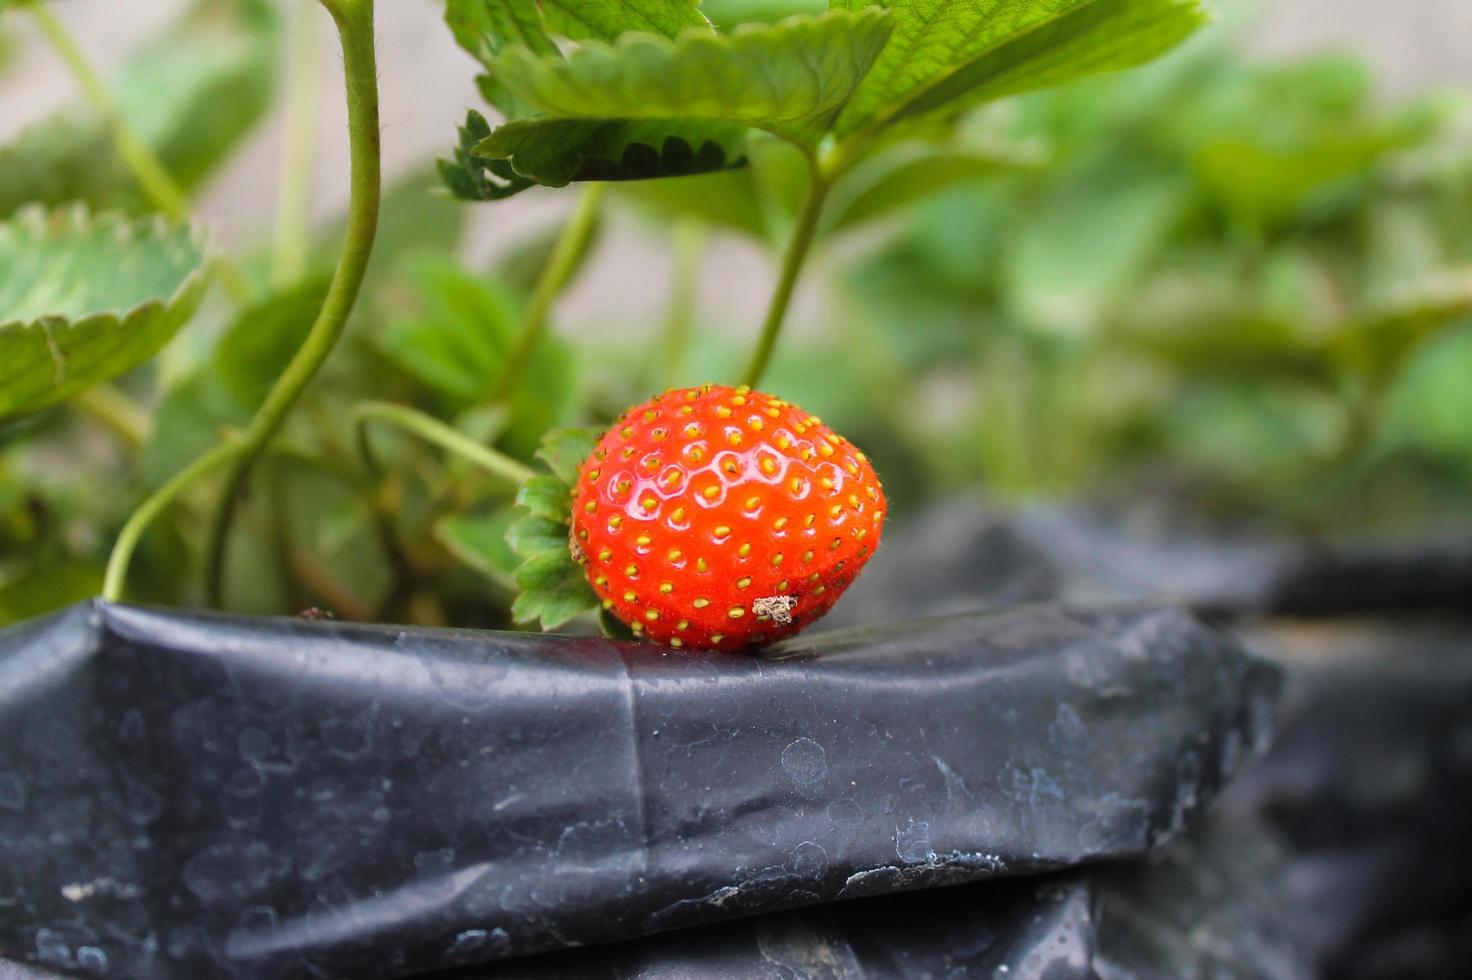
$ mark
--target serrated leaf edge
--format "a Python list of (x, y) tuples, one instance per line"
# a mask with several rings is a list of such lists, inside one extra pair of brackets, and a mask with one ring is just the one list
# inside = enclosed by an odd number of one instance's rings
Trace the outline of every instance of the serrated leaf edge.
[(197, 280), (207, 279), (218, 252), (211, 242), (207, 229), (198, 222), (175, 222), (159, 213), (136, 218), (119, 211), (107, 211), (94, 215), (85, 203), (76, 202), (52, 209), (38, 204), (26, 205), (0, 224), (15, 225), (28, 223), (48, 236), (56, 234), (50, 224), (59, 213), (65, 220), (65, 230), (84, 229), (113, 226), (125, 243), (144, 225), (160, 238), (181, 226), (188, 229), (188, 241), (199, 251), (200, 260), (168, 297), (149, 298), (122, 310), (99, 310), (75, 318), (53, 314), (45, 314), (31, 318), (0, 319), (0, 329), (69, 326), (111, 318), (123, 325), (156, 308), (166, 310), (174, 307), (194, 287)]
[[(144, 217), (132, 217), (122, 212), (110, 211), (94, 214), (85, 202), (50, 208), (39, 204), (26, 205), (1, 223), (11, 226), (28, 224), (44, 234), (54, 235), (61, 231), (112, 226), (127, 240), (143, 227), (160, 237), (180, 227), (187, 229), (187, 242), (198, 251), (199, 260), (168, 296), (145, 299), (122, 310), (101, 310), (76, 317), (48, 314), (27, 318), (0, 319), (0, 333), (40, 330), (44, 334), (53, 359), (53, 387), (59, 389), (67, 383), (65, 360), (56, 349), (52, 332), (94, 327), (106, 332), (125, 332), (140, 321), (155, 313), (163, 317), (179, 316), (176, 332), (190, 319), (202, 300), (218, 253), (205, 227), (195, 221), (177, 222), (157, 213)], [(3, 414), (22, 413), (43, 409), (65, 400), (54, 395), (34, 403), (10, 409), (0, 409)], [(58, 230), (53, 224), (57, 215), (62, 217), (64, 224)], [(160, 342), (160, 348), (172, 339), (172, 335)]]
[[(859, 26), (867, 21), (883, 21), (889, 18), (889, 10), (876, 4), (859, 10), (829, 9), (822, 12), (794, 14), (772, 23), (756, 22), (742, 23), (729, 33), (715, 32), (697, 27), (688, 28), (673, 38), (651, 32), (635, 31), (622, 34), (612, 43), (598, 39), (587, 39), (571, 44), (566, 53), (538, 55), (519, 42), (507, 46), (494, 59), (491, 69), (494, 76), (495, 66), (512, 60), (527, 63), (538, 71), (555, 71), (565, 69), (581, 60), (606, 58), (617, 59), (626, 51), (637, 46), (651, 46), (661, 49), (664, 54), (672, 55), (683, 46), (698, 44), (720, 45), (756, 35), (775, 34), (801, 26), (828, 21), (847, 20)], [(857, 78), (844, 99), (824, 112), (830, 120), (837, 119), (871, 67)], [(539, 112), (528, 119), (598, 119), (619, 117), (575, 116)], [(790, 138), (794, 135), (784, 127), (770, 129), (774, 134)], [(882, 44), (876, 52), (876, 58), (883, 49)]]
[[(905, 95), (902, 100), (849, 127), (844, 127), (841, 115), (836, 121), (839, 135), (848, 140), (859, 134), (871, 134), (884, 128), (903, 116), (907, 107), (944, 82), (976, 62), (1027, 36), (1047, 28), (1105, 0), (1089, 0), (1087, 2), (1057, 13), (1023, 29), (999, 38), (986, 48), (974, 53), (965, 60), (948, 66)], [(1203, 0), (1179, 0), (1181, 6), (1196, 15), (1200, 27), (1208, 23), (1216, 16)], [(925, 112), (944, 112), (944, 106), (937, 106)]]

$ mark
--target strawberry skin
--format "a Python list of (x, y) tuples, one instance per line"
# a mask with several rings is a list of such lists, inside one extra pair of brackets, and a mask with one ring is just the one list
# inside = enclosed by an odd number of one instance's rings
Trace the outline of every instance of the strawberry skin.
[(605, 608), (637, 633), (677, 648), (738, 650), (793, 634), (827, 612), (879, 545), (886, 504), (880, 484), (865, 455), (814, 417), (785, 401), (744, 387), (706, 386), (670, 390), (630, 409), (607, 431), (580, 470), (572, 505), (573, 550)]

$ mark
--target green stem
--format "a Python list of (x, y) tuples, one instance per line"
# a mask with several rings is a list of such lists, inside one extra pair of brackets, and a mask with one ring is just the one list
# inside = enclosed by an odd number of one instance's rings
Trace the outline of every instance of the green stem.
[[(181, 222), (190, 219), (192, 208), (188, 195), (149, 146), (128, 124), (114, 104), (104, 82), (58, 19), (39, 0), (29, 0), (24, 6), (42, 34), (67, 66), (88, 101), (108, 121), (116, 151), (153, 206), (172, 220)], [(217, 254), (214, 263), (222, 283), (235, 301), (242, 304), (251, 301), (251, 290), (243, 275), (226, 257)]]
[(136, 450), (142, 446), (146, 438), (149, 423), (146, 411), (131, 398), (115, 386), (108, 384), (98, 384), (84, 391), (71, 401), (72, 407), (113, 432), (131, 449)]
[(243, 438), (244, 449), (232, 467), (213, 520), (208, 546), (207, 595), (210, 602), (218, 606), (223, 594), (223, 570), (231, 520), (238, 500), (248, 482), (252, 466), (279, 431), (294, 404), (325, 361), (342, 334), (361, 287), (376, 233), (381, 189), (380, 140), (373, 0), (320, 0), (332, 15), (340, 36), (345, 77), (351, 169), (349, 214), (341, 254), (324, 302), (305, 341), (272, 388)]
[(131, 558), (139, 540), (148, 526), (187, 486), (240, 455), (247, 448), (237, 440), (219, 444), (201, 456), (148, 497), (130, 516), (118, 536), (107, 564), (102, 591), (102, 598), (113, 603), (121, 599)]
[(744, 384), (753, 387), (758, 385), (767, 367), (779, 336), (796, 283), (815, 237), (824, 202), (832, 183), (832, 178), (817, 167), (813, 167), (808, 186), (783, 261), (777, 285), (769, 305), (756, 350), (744, 377)]
[(383, 402), (365, 402), (355, 408), (353, 414), (360, 456), (370, 474), (377, 475), (379, 471), (368, 438), (368, 422), (377, 421), (398, 427), (478, 467), (518, 485), (524, 483), (534, 475), (534, 471), (516, 460), (471, 439), (452, 427), (420, 411), (406, 406)]
[(706, 233), (704, 223), (695, 219), (685, 219), (676, 224), (672, 233), (674, 257), (670, 301), (662, 342), (656, 354), (661, 364), (658, 390), (668, 389), (675, 384), (688, 346), (692, 323), (695, 318), (700, 267), (704, 252)]
[(309, 3), (298, 6), (292, 20), (285, 142), (273, 242), (272, 283), (279, 290), (300, 280), (305, 268), (309, 244), (309, 213), (312, 173), (315, 155), (318, 113), (318, 84), (321, 73), (321, 47), (316, 18), (318, 14)]
[(540, 275), (512, 346), (508, 352), (501, 372), (491, 390), (491, 402), (505, 401), (515, 389), (534, 353), (544, 331), (552, 305), (569, 281), (587, 247), (596, 226), (596, 220), (605, 188), (602, 183), (590, 183), (584, 190), (578, 205), (562, 232), (546, 265)]

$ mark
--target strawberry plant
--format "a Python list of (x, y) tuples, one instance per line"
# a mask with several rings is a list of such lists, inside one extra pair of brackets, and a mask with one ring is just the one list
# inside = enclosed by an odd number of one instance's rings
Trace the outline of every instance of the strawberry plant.
[[(383, 186), (373, 16), (369, 0), (199, 0), (105, 80), (48, 5), (8, 2), (1, 22), (72, 70), (82, 96), (0, 143), (0, 619), (20, 619), (90, 594), (269, 613), (321, 605), (347, 618), (559, 628), (580, 620), (696, 646), (651, 624), (701, 624), (701, 644), (737, 645), (732, 608), (770, 637), (819, 613), (866, 558), (841, 534), (842, 571), (814, 564), (821, 600), (802, 592), (776, 539), (736, 540), (717, 596), (652, 573), (650, 589), (614, 586), (629, 565), (687, 547), (647, 533), (584, 548), (573, 487), (596, 436), (640, 425), (650, 396), (670, 389), (800, 404), (836, 423), (885, 504), (857, 495), (886, 515), (963, 485), (1004, 492), (1071, 491), (1158, 463), (1205, 475), (1213, 497), (1323, 523), (1354, 513), (1354, 494), (1415, 509), (1466, 472), (1456, 403), (1465, 311), (1465, 159), (1452, 140), (1455, 100), (1376, 109), (1364, 73), (1340, 58), (1259, 69), (1209, 42), (1132, 73), (1194, 32), (1205, 16), (1192, 0), (1051, 0), (866, 4), (447, 0), (439, 10), (483, 97), (434, 160)], [(280, 99), (289, 118), (277, 218), (269, 234), (225, 251), (195, 214), (195, 197)], [(630, 218), (673, 258), (663, 322), (633, 330), (611, 304), (599, 328), (569, 332), (560, 300), (589, 264), (608, 261)], [(313, 152), (314, 42), (329, 21), (341, 43), (350, 153), (345, 214), (316, 231), (304, 219)], [(735, 236), (770, 254), (777, 274), (750, 340), (696, 303), (709, 245)], [(491, 266), (467, 263), (458, 248), (471, 218), (495, 228), (520, 199), (565, 193), (576, 201), (561, 225), (504, 245)], [(827, 313), (783, 334), (813, 255), (838, 272)], [(672, 604), (675, 594), (726, 611), (726, 630)], [(705, 529), (744, 526), (734, 511)]]
[[(553, 627), (599, 606), (633, 630), (669, 644), (736, 648), (797, 629), (825, 612), (878, 544), (887, 505), (867, 455), (780, 396), (760, 393), (808, 255), (815, 243), (872, 223), (937, 191), (1031, 165), (1023, 148), (974, 139), (966, 122), (983, 103), (1147, 61), (1186, 38), (1204, 19), (1195, 0), (833, 3), (826, 9), (656, 2), (446, 0), (443, 17), (455, 42), (479, 63), (486, 114), (472, 109), (437, 171), (443, 195), (494, 203), (539, 187), (587, 186), (561, 232), (514, 250), (490, 280), (453, 259), (462, 216), (418, 175), (383, 194), (373, 0), (320, 0), (341, 42), (350, 162), (346, 218), (319, 245), (303, 225), (303, 160), (310, 162), (311, 89), (294, 82), (278, 225), (269, 250), (232, 255), (208, 244), (191, 197), (272, 102), (286, 62), (297, 79), (311, 71), (314, 21), (265, 0), (202, 0), (108, 83), (44, 2), (6, 3), (6, 24), (24, 22), (75, 75), (86, 101), (38, 121), (1, 149), (0, 413), (5, 414), (6, 540), (0, 611), (14, 619), (88, 593), (269, 611), (316, 603), (359, 618), (493, 621), (500, 600), (517, 621)], [(550, 329), (557, 300), (593, 251), (610, 207), (632, 205), (672, 221), (684, 259), (669, 325), (637, 367), (599, 392), (572, 379), (573, 351)], [(684, 351), (707, 349), (687, 310), (700, 228), (737, 225), (780, 251), (780, 273), (745, 368), (690, 379)], [(69, 473), (47, 485), (34, 468), (45, 445), (72, 446), (82, 472), (108, 473), (128, 491), (89, 504)], [(614, 499), (646, 482), (641, 465), (666, 478), (646, 533), (619, 534)], [(644, 402), (656, 390), (681, 379), (746, 385), (686, 388)], [(603, 443), (560, 424), (602, 421)]]
[[(1337, 54), (1290, 62), (1247, 62), (1219, 42), (1198, 44), (1138, 73), (1036, 96), (984, 121), (991, 138), (1039, 146), (1043, 162), (937, 198), (912, 214), (907, 227), (844, 271), (859, 329), (889, 355), (905, 357), (913, 391), (973, 370), (974, 409), (951, 415), (931, 480), (986, 484), (1005, 494), (1026, 496), (1105, 481), (1137, 483), (1142, 469), (1169, 469), (1193, 488), (1196, 509), (1326, 532), (1369, 524), (1404, 531), (1436, 514), (1455, 521), (1465, 512), (1468, 430), (1448, 424), (1459, 396), (1447, 379), (1465, 367), (1465, 338), (1472, 307), (1467, 211), (1466, 99), (1447, 92), (1398, 103), (1374, 99), (1373, 79), (1361, 64)], [(916, 321), (931, 325), (917, 340)]]

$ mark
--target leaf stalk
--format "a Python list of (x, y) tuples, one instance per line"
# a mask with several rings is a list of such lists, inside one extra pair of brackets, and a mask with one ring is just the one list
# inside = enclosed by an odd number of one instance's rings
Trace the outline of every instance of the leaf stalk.
[(780, 334), (795, 287), (816, 235), (823, 207), (834, 177), (814, 164), (811, 168), (810, 180), (790, 239), (784, 255), (777, 285), (770, 301), (757, 346), (743, 380), (746, 386), (756, 387), (765, 373)]
[(365, 468), (372, 475), (377, 476), (379, 471), (368, 436), (368, 424), (374, 421), (389, 424), (414, 435), (475, 466), (519, 486), (534, 475), (534, 471), (518, 461), (472, 439), (445, 423), (417, 409), (393, 403), (372, 401), (362, 403), (355, 407), (353, 414), (358, 449)]
[(348, 115), (350, 170), (350, 196), (345, 236), (338, 263), (322, 307), (307, 337), (269, 393), (242, 439), (242, 450), (233, 463), (212, 522), (207, 555), (207, 598), (212, 605), (219, 605), (223, 597), (223, 573), (230, 526), (238, 500), (248, 483), (252, 467), (279, 431), (304, 389), (313, 379), (341, 337), (361, 287), (376, 236), (381, 190), (381, 156), (373, 0), (320, 0), (332, 15), (341, 41)]
[(503, 367), (491, 391), (491, 403), (500, 403), (508, 399), (521, 379), (544, 333), (552, 305), (569, 282), (593, 234), (606, 185), (594, 182), (587, 185), (572, 216), (564, 227), (545, 266), (541, 272), (513, 343), (508, 351)]
[(311, 181), (317, 136), (317, 101), (322, 52), (316, 18), (319, 14), (308, 4), (302, 4), (295, 10), (290, 27), (290, 60), (288, 77), (285, 144), (281, 164), (281, 188), (278, 196), (272, 255), (272, 283), (278, 289), (289, 287), (301, 279), (306, 266), (309, 241), (309, 212)]
[(246, 449), (240, 441), (228, 441), (218, 445), (196, 459), (147, 498), (132, 513), (117, 537), (106, 568), (101, 596), (108, 602), (121, 601), (132, 556), (143, 533), (155, 518), (189, 485), (236, 458)]

